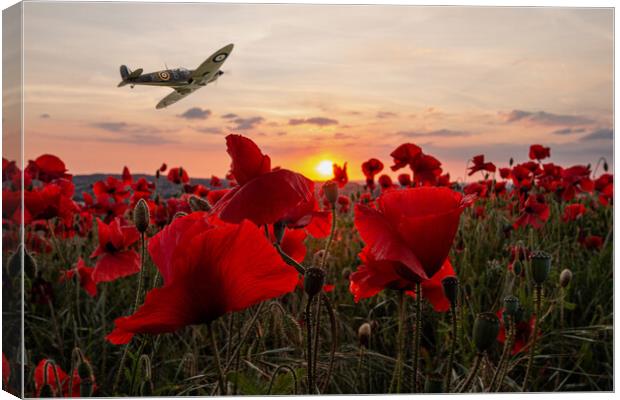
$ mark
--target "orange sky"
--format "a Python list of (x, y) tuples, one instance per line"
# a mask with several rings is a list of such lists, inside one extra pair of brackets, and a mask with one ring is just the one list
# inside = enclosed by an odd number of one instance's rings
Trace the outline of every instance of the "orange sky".
[[(360, 163), (373, 156), (383, 161), (389, 174), (390, 152), (403, 142), (413, 142), (442, 161), (453, 178), (463, 177), (466, 161), (480, 152), (501, 166), (512, 156), (518, 161), (526, 159), (529, 143), (540, 143), (552, 147), (552, 161), (559, 163), (593, 163), (605, 155), (612, 165), (613, 110), (613, 13), (608, 9), (419, 7), (415, 6), (357, 6), (111, 3), (25, 3), (25, 104), (26, 160), (47, 152), (59, 155), (73, 173), (120, 172), (125, 164), (133, 171), (152, 173), (164, 161), (171, 166), (182, 165), (193, 177), (224, 176), (229, 166), (224, 137), (232, 131), (253, 138), (276, 165), (296, 170), (317, 179), (316, 165), (322, 160), (348, 161), (350, 179), (362, 179)], [(231, 41), (236, 47), (223, 67), (225, 73), (216, 85), (209, 85), (167, 109), (155, 110), (155, 104), (171, 90), (166, 88), (116, 86), (120, 78), (117, 67), (122, 64), (148, 72), (176, 66), (194, 68), (213, 52)]]

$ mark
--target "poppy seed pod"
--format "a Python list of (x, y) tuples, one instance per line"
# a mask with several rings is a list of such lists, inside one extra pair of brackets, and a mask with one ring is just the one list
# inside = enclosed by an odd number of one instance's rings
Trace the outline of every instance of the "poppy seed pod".
[(148, 229), (150, 221), (150, 215), (148, 205), (144, 199), (140, 199), (134, 208), (133, 212), (133, 216), (134, 224), (136, 228), (140, 233), (144, 233)]
[(204, 199), (197, 196), (191, 196), (188, 202), (192, 211), (204, 211), (209, 212), (212, 208), (208, 201)]
[(457, 277), (453, 276), (448, 276), (441, 281), (443, 287), (444, 293), (450, 304), (452, 308), (456, 307), (459, 289), (459, 282)]
[(567, 287), (570, 283), (573, 275), (571, 270), (569, 269), (565, 269), (561, 271), (559, 283), (560, 281), (560, 286), (563, 288)]
[(333, 207), (337, 201), (338, 197), (338, 186), (337, 182), (331, 181), (327, 181), (323, 186), (323, 190), (325, 197)]
[(497, 316), (494, 313), (488, 312), (478, 314), (478, 315), (474, 323), (474, 329), (473, 333), (475, 345), (479, 353), (481, 353), (487, 350), (495, 343), (500, 327), (500, 322)]
[(321, 291), (324, 284), (325, 275), (325, 271), (318, 267), (311, 267), (306, 271), (304, 279), (304, 289), (306, 293), (310, 298), (316, 295)]
[(518, 298), (514, 296), (510, 295), (505, 297), (503, 301), (504, 303), (504, 308), (505, 310), (508, 314), (509, 315), (513, 317), (515, 316), (519, 308), (520, 303)]
[(360, 346), (367, 348), (369, 347), (370, 340), (372, 329), (370, 324), (366, 322), (361, 325), (358, 329), (358, 337)]
[(522, 264), (520, 260), (516, 260), (513, 264), (513, 271), (516, 276), (521, 276), (523, 269), (523, 268)]
[(277, 245), (278, 244), (280, 244), (282, 240), (285, 233), (286, 228), (286, 224), (282, 221), (277, 221), (273, 226), (273, 230)]
[(349, 280), (350, 276), (352, 272), (350, 268), (347, 267), (342, 270), (342, 276), (343, 280)]
[(531, 255), (531, 271), (533, 280), (537, 284), (542, 284), (547, 278), (549, 274), (551, 267), (551, 255), (543, 251), (534, 251)]

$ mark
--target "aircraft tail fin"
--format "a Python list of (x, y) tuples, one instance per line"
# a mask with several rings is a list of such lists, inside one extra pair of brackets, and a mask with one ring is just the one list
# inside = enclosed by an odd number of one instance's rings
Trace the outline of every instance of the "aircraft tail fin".
[(120, 87), (125, 85), (131, 82), (129, 81), (138, 77), (142, 74), (143, 70), (144, 69), (140, 68), (132, 72), (126, 65), (121, 65), (120, 70), (120, 72), (122, 79), (118, 86)]

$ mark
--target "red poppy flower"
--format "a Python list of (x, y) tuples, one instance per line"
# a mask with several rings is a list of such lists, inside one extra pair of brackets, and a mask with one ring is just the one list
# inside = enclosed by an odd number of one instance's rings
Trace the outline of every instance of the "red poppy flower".
[(211, 180), (210, 178), (209, 185), (212, 187), (220, 187), (222, 184), (221, 179), (214, 175), (212, 175)]
[(536, 229), (540, 229), (549, 218), (550, 212), (548, 205), (546, 203), (543, 195), (529, 195), (523, 205), (519, 216), (513, 225), (515, 229), (529, 225)]
[(441, 162), (431, 155), (421, 154), (412, 165), (411, 168), (414, 174), (414, 182), (416, 186), (435, 185), (439, 176), (441, 175), (442, 171), (441, 166)]
[(586, 208), (583, 204), (579, 203), (575, 203), (566, 206), (564, 210), (563, 217), (564, 222), (574, 221), (578, 218), (582, 216), (586, 212)]
[(34, 161), (30, 160), (25, 171), (30, 175), (36, 179), (43, 182), (50, 182), (59, 178), (70, 178), (71, 175), (66, 174), (67, 169), (63, 161), (54, 155), (44, 154), (35, 159)]
[(222, 189), (218, 190), (212, 190), (208, 192), (207, 197), (208, 202), (213, 206), (213, 205), (217, 204), (219, 200), (225, 196), (230, 190), (231, 189)]
[[(511, 353), (513, 356), (524, 350), (525, 346), (529, 343), (531, 335), (533, 331), (536, 317), (532, 315), (529, 321), (519, 320), (516, 325), (515, 339)], [(506, 335), (503, 315), (504, 309), (502, 308), (496, 313), (500, 321), (500, 329), (497, 337), (497, 341), (502, 344), (506, 341)]]
[(383, 191), (384, 190), (390, 189), (393, 187), (393, 183), (391, 177), (385, 174), (384, 174), (379, 177), (378, 182)]
[(339, 205), (339, 212), (343, 213), (347, 213), (349, 211), (350, 203), (351, 202), (349, 197), (348, 196), (340, 195), (337, 200), (337, 204)]
[(347, 166), (347, 162), (345, 162), (342, 167), (334, 163), (333, 166), (333, 172), (334, 176), (333, 181), (337, 182), (339, 187), (339, 188), (343, 188), (347, 183), (348, 181)]
[(511, 169), (509, 168), (499, 168), (500, 176), (503, 179), (507, 179), (509, 178), (511, 173)]
[(247, 218), (258, 225), (271, 224), (283, 219), (289, 214), (294, 213), (297, 208), (306, 208), (315, 202), (313, 182), (302, 175), (285, 169), (270, 170), (270, 160), (268, 156), (262, 154), (257, 145), (249, 139), (239, 135), (230, 135), (226, 137), (228, 152), (232, 159), (231, 169), (239, 185), (234, 187), (214, 205), (214, 212), (225, 222), (238, 223)]
[(73, 371), (72, 387), (68, 387), (70, 382), (69, 376), (60, 366), (53, 364), (47, 364), (47, 371), (44, 371), (46, 365), (47, 359), (42, 359), (35, 369), (34, 376), (36, 396), (39, 396), (45, 381), (45, 377), (47, 374), (47, 382), (56, 397), (80, 397), (80, 386), (81, 380), (79, 376), (77, 368)]
[(130, 184), (133, 182), (133, 178), (127, 166), (124, 166), (122, 174), (122, 180), (124, 184)]
[(2, 351), (2, 372), (3, 386), (4, 390), (7, 390), (9, 381), (10, 379), (10, 373), (11, 373), (10, 369), (10, 365), (4, 353)]
[(78, 273), (80, 284), (85, 291), (92, 297), (95, 297), (97, 294), (97, 288), (96, 283), (93, 279), (94, 268), (87, 266), (82, 258), (80, 257), (75, 268), (64, 271), (61, 272), (60, 281), (62, 282), (70, 280), (73, 278), (76, 272)]
[(441, 187), (448, 187), (452, 186), (452, 183), (450, 181), (450, 174), (448, 173), (441, 175), (437, 178), (436, 186)]
[(167, 179), (171, 182), (175, 184), (181, 184), (188, 183), (189, 181), (189, 176), (187, 172), (184, 168), (180, 167), (174, 167), (176, 168), (171, 168), (168, 172)]
[(468, 177), (479, 171), (487, 171), (492, 173), (496, 171), (496, 167), (493, 163), (489, 162), (484, 163), (484, 155), (478, 155), (474, 156), (472, 160), (473, 164), (469, 169), (470, 171)]
[(589, 250), (599, 250), (602, 248), (603, 244), (603, 239), (601, 236), (595, 235), (590, 235), (586, 236), (584, 235), (580, 235), (579, 237), (579, 241), (582, 245), (585, 248)]
[[(349, 289), (353, 296), (356, 303), (361, 299), (372, 297), (384, 289), (388, 289), (407, 290), (407, 294), (415, 298), (415, 293), (412, 292), (413, 286), (413, 282), (404, 279), (399, 275), (398, 271), (403, 268), (399, 262), (389, 261), (379, 261), (374, 258), (368, 248), (364, 248), (359, 257), (362, 263), (350, 276), (350, 282)], [(454, 275), (455, 273), (450, 261), (446, 259), (439, 271), (430, 280), (423, 280), (421, 284), (422, 290), (422, 296), (430, 302), (436, 312), (444, 312), (448, 310), (450, 306), (449, 302), (445, 296), (441, 282), (445, 277)]]
[(201, 197), (205, 197), (209, 194), (210, 190), (210, 189), (205, 186), (201, 184), (192, 185), (188, 184), (185, 184), (183, 188), (184, 192), (188, 194), (192, 194)]
[(411, 281), (429, 279), (440, 269), (447, 257), (458, 228), (461, 212), (472, 201), (470, 197), (463, 198), (461, 194), (446, 188), (422, 187), (385, 192), (379, 197), (377, 210), (358, 204), (355, 208), (355, 226), (376, 260), (398, 261), (407, 268), (400, 272), (403, 277)]
[[(173, 332), (184, 326), (210, 322), (229, 312), (239, 311), (259, 302), (280, 296), (293, 290), (297, 283), (297, 272), (284, 262), (260, 229), (248, 221), (235, 225), (209, 222), (208, 213), (196, 212), (185, 217), (177, 218), (149, 241), (149, 252), (164, 281), (164, 287), (154, 289), (147, 294), (145, 302), (133, 315), (116, 319), (114, 331), (106, 337), (111, 343), (120, 344), (129, 342), (135, 333), (159, 334)], [(203, 295), (209, 293), (208, 298)]]
[(399, 184), (403, 187), (410, 187), (412, 182), (410, 174), (406, 173), (402, 174), (399, 174), (398, 177)]
[(371, 158), (362, 164), (362, 171), (366, 178), (366, 181), (369, 188), (374, 188), (374, 177), (383, 170), (384, 166), (382, 162), (375, 158)]
[(33, 279), (31, 287), (31, 302), (35, 304), (47, 305), (54, 302), (54, 298), (55, 298), (52, 284), (44, 279), (42, 275), (41, 271), (39, 271), (37, 276)]
[(535, 144), (530, 146), (529, 154), (529, 158), (532, 160), (541, 160), (550, 157), (550, 148), (548, 147), (542, 147), (544, 146), (537, 144)]
[(488, 190), (488, 186), (479, 182), (472, 182), (467, 185), (463, 188), (463, 192), (468, 195), (474, 194), (479, 198), (486, 198), (487, 196)]
[(414, 144), (409, 143), (405, 143), (397, 147), (390, 155), (393, 158), (394, 164), (391, 168), (394, 171), (398, 170), (408, 165), (412, 166), (417, 159), (422, 153), (422, 151), (420, 147)]
[(106, 282), (137, 273), (140, 269), (140, 259), (137, 251), (128, 248), (139, 239), (139, 234), (137, 230), (134, 226), (121, 226), (119, 218), (115, 218), (109, 225), (100, 220), (97, 220), (99, 245), (91, 255), (90, 258), (99, 258), (92, 274), (92, 278), (95, 283)]
[(105, 198), (106, 195), (111, 196), (115, 202), (120, 202), (129, 196), (129, 192), (126, 187), (126, 184), (122, 181), (112, 176), (108, 176), (105, 181), (98, 181), (93, 185), (93, 189), (94, 193), (97, 198)]
[(586, 192), (590, 193), (594, 190), (595, 186), (594, 182), (590, 178), (590, 170), (589, 166), (575, 165), (562, 171), (562, 199), (567, 202), (573, 200), (578, 193)]
[(167, 164), (166, 163), (162, 163), (162, 164), (159, 169), (159, 171), (163, 173), (164, 172), (165, 172), (167, 168)]
[(64, 179), (57, 179), (52, 183), (48, 183), (31, 191), (24, 192), (24, 223), (28, 223), (33, 220), (40, 219), (50, 220), (57, 217), (62, 220), (65, 226), (71, 226), (73, 222), (73, 216), (78, 211), (78, 207), (72, 199), (74, 191), (74, 186), (72, 182)]

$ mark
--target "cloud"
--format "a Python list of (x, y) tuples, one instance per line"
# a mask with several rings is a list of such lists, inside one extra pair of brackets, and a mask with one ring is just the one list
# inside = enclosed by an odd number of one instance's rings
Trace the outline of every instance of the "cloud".
[(287, 132), (285, 131), (280, 131), (276, 133), (276, 135), (281, 137), (282, 136), (286, 136), (287, 134)]
[(395, 134), (397, 135), (411, 137), (459, 137), (470, 136), (472, 132), (444, 129), (437, 130), (425, 132), (415, 131), (400, 131)]
[(336, 132), (338, 133), (334, 133), (333, 138), (339, 140), (349, 139), (353, 139), (357, 137), (354, 135), (344, 133), (340, 132)]
[(50, 114), (46, 113), (44, 113), (40, 115), (40, 118), (43, 119), (47, 119), (51, 118)]
[(585, 132), (585, 129), (583, 128), (566, 128), (562, 129), (559, 129), (552, 132), (552, 134), (563, 135), (567, 135), (581, 133)]
[(593, 131), (589, 134), (585, 136), (584, 136), (580, 139), (581, 141), (604, 140), (613, 140), (614, 133), (613, 129), (603, 128), (602, 129), (598, 129)]
[(380, 111), (376, 113), (376, 118), (381, 119), (397, 117), (398, 115), (398, 114), (393, 112), (387, 111)]
[(236, 125), (233, 129), (238, 130), (242, 130), (253, 129), (257, 125), (262, 123), (265, 119), (259, 116), (254, 117), (244, 118), (238, 117), (230, 121)]
[(176, 141), (164, 136), (174, 130), (165, 130), (157, 127), (146, 125), (131, 124), (122, 122), (96, 122), (91, 124), (93, 127), (115, 134), (115, 136), (100, 137), (93, 138), (97, 141), (109, 142), (132, 143), (150, 145), (155, 145), (173, 143)]
[(222, 133), (222, 130), (220, 128), (214, 127), (196, 127), (195, 130), (202, 133), (211, 134), (218, 134)]
[(320, 126), (338, 125), (338, 120), (322, 117), (311, 117), (313, 118), (299, 119), (290, 119), (288, 124), (293, 126), (305, 124), (310, 124)]
[(534, 112), (519, 110), (513, 110), (509, 113), (502, 113), (506, 122), (508, 123), (512, 123), (520, 121), (527, 121), (542, 125), (561, 125), (570, 126), (587, 125), (595, 122), (591, 119), (583, 116), (554, 114), (543, 111)]
[(229, 113), (222, 115), (221, 118), (226, 119), (231, 119), (238, 118), (238, 115), (233, 113)]
[(176, 115), (180, 118), (191, 119), (199, 119), (203, 120), (208, 118), (211, 114), (211, 111), (207, 109), (202, 109), (198, 107), (192, 107), (183, 113), (179, 115)]

